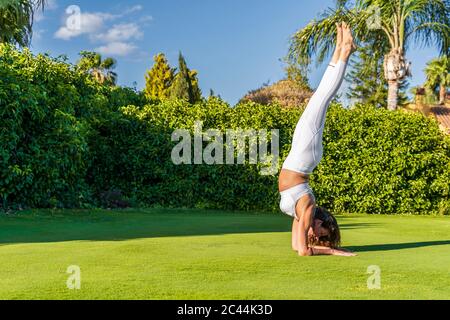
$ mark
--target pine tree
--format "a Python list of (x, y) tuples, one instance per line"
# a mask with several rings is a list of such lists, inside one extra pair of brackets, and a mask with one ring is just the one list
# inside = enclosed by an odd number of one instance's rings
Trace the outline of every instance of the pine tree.
[(146, 83), (145, 94), (148, 99), (156, 99), (163, 100), (169, 98), (170, 89), (174, 81), (175, 75), (174, 77), (175, 70), (171, 68), (164, 54), (160, 53), (154, 57), (154, 64), (151, 70), (148, 71), (145, 77), (146, 79)]
[(373, 49), (369, 46), (359, 48), (359, 55), (351, 61), (353, 67), (348, 76), (347, 79), (351, 84), (350, 90), (347, 96), (349, 99), (366, 104), (372, 104), (378, 107), (385, 107), (388, 94), (388, 87), (387, 82), (384, 77), (383, 61), (384, 57), (383, 53)]
[[(374, 49), (374, 47), (370, 44), (366, 44), (366, 46), (360, 48), (356, 57), (351, 60), (352, 69), (349, 73), (346, 79), (351, 85), (347, 98), (359, 103), (375, 105), (377, 107), (387, 107), (388, 89), (388, 83), (384, 76), (384, 57), (383, 50)], [(398, 104), (402, 105), (406, 103), (407, 98), (405, 91), (409, 83), (406, 78), (399, 81)]]
[(170, 90), (170, 98), (182, 99), (192, 103), (198, 102), (201, 98), (201, 91), (198, 84), (197, 71), (188, 69), (187, 64), (183, 56), (180, 51), (179, 60), (179, 64), (178, 73), (176, 74), (174, 82)]

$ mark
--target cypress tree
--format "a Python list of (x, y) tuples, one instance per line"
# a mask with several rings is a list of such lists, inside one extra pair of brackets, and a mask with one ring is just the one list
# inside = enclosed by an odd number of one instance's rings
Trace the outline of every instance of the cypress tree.
[(199, 86), (198, 76), (197, 78), (198, 72), (195, 70), (191, 70), (190, 72), (190, 76), (192, 92), (193, 101), (196, 102), (201, 100), (202, 96), (201, 90)]
[(187, 66), (187, 64), (183, 56), (180, 51), (179, 60), (179, 64), (178, 73), (176, 74), (174, 82), (170, 90), (170, 97), (172, 98), (183, 99), (191, 103), (194, 103), (201, 100), (201, 91), (198, 84), (197, 71), (193, 70), (191, 71)]

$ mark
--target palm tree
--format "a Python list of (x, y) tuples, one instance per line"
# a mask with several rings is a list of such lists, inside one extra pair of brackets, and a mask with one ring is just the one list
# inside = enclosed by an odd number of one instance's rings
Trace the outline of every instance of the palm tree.
[(450, 84), (450, 60), (448, 56), (444, 56), (431, 60), (427, 65), (425, 71), (427, 78), (426, 87), (434, 93), (438, 87), (439, 89), (439, 104), (444, 106), (446, 98), (447, 88)]
[(9, 43), (16, 44), (22, 47), (26, 46), (30, 43), (32, 35), (32, 29), (35, 11), (44, 8), (46, 0), (2, 0), (0, 3), (0, 43)]
[(80, 71), (91, 74), (100, 84), (115, 85), (117, 81), (117, 74), (111, 70), (116, 67), (116, 59), (110, 58), (102, 59), (101, 54), (95, 52), (83, 51), (79, 53), (81, 57), (77, 64), (77, 67)]
[(296, 32), (292, 37), (288, 57), (305, 64), (311, 61), (312, 56), (317, 54), (319, 63), (323, 62), (335, 44), (335, 24), (341, 21), (345, 21), (352, 26), (357, 42), (362, 45), (379, 33), (382, 37), (381, 43), (374, 43), (373, 50), (380, 50), (385, 42), (389, 43), (388, 50), (384, 53), (384, 71), (385, 77), (388, 82), (388, 110), (397, 110), (399, 83), (410, 74), (410, 65), (405, 58), (406, 50), (412, 43), (436, 46), (442, 54), (448, 54), (450, 46), (450, 0), (338, 0), (337, 9), (329, 9), (317, 20), (313, 20), (304, 28)]

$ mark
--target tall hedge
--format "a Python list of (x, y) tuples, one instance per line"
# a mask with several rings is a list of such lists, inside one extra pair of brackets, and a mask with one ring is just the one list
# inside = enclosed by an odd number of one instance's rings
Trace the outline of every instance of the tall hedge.
[[(123, 197), (141, 206), (192, 207), (203, 208), (278, 211), (277, 176), (264, 176), (260, 174), (261, 165), (173, 165), (170, 152), (177, 143), (170, 140), (175, 129), (186, 129), (193, 133), (195, 121), (203, 121), (203, 130), (218, 129), (224, 133), (228, 129), (279, 129), (281, 150), (279, 168), (289, 151), (293, 132), (301, 113), (301, 109), (284, 109), (277, 105), (266, 106), (253, 103), (245, 103), (232, 107), (217, 98), (211, 98), (193, 105), (177, 100), (144, 104), (143, 96), (130, 89), (117, 87), (109, 88), (99, 85), (88, 76), (80, 73), (62, 59), (54, 59), (44, 55), (34, 56), (28, 51), (19, 52), (7, 46), (0, 46), (0, 196), (2, 208), (30, 207), (35, 208), (62, 207), (85, 207), (102, 205), (102, 195), (111, 190), (119, 190)], [(436, 122), (420, 115), (386, 111), (369, 106), (359, 106), (353, 110), (348, 110), (334, 104), (329, 111), (324, 138), (325, 156), (313, 176), (311, 183), (319, 203), (337, 213), (438, 214), (450, 214), (450, 138), (441, 133)]]
[[(336, 212), (403, 214), (416, 213), (449, 213), (450, 173), (450, 139), (441, 133), (436, 122), (420, 115), (389, 111), (361, 105), (350, 111), (338, 105), (333, 105), (329, 112), (324, 137), (325, 156), (313, 176), (311, 183), (320, 204)], [(171, 163), (170, 152), (160, 154), (168, 175), (162, 183), (155, 186), (156, 192), (161, 192), (164, 203), (175, 206), (179, 204), (212, 208), (278, 211), (277, 176), (263, 176), (259, 174), (260, 167), (252, 165), (186, 165), (176, 166)], [(145, 123), (149, 126), (173, 130), (183, 128), (193, 131), (195, 121), (203, 121), (203, 130), (216, 128), (224, 132), (228, 129), (280, 129), (281, 157), (279, 167), (290, 151), (292, 135), (302, 111), (284, 109), (276, 105), (266, 106), (251, 103), (238, 105), (234, 109), (217, 99), (213, 99), (193, 106), (180, 102), (168, 102), (156, 105), (149, 105), (142, 108), (131, 106), (122, 109), (123, 113)]]

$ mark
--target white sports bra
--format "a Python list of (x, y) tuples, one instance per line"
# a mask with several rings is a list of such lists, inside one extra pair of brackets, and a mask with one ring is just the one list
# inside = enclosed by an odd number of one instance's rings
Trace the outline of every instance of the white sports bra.
[(308, 182), (301, 184), (280, 193), (281, 195), (280, 208), (282, 212), (296, 219), (300, 219), (296, 213), (296, 206), (299, 200), (308, 194), (312, 196), (315, 202), (315, 197), (313, 192)]

